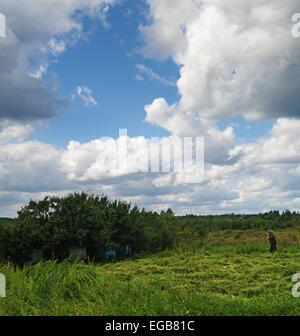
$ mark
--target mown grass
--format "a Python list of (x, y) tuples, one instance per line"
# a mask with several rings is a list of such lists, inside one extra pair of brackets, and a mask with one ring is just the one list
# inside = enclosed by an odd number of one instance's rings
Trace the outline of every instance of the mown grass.
[(100, 265), (63, 262), (46, 261), (35, 265), (27, 265), (22, 269), (7, 265), (0, 266), (0, 272), (7, 277), (7, 298), (0, 298), (0, 315), (105, 315), (114, 316), (123, 315), (127, 316), (188, 315), (252, 315), (300, 315), (300, 298), (294, 298), (291, 293), (292, 284), (291, 279), (293, 274), (300, 273), (300, 247), (296, 242), (289, 246), (279, 245), (278, 253), (270, 255), (267, 244), (260, 242), (240, 242), (233, 244), (211, 244), (200, 247), (192, 246), (137, 259)]

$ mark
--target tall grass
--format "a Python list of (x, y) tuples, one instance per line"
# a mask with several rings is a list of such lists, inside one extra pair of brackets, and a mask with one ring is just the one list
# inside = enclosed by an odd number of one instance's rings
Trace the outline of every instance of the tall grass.
[(0, 298), (0, 315), (134, 315), (167, 315), (300, 315), (300, 300), (291, 296), (292, 283), (291, 278), (293, 274), (300, 272), (300, 248), (298, 244), (288, 247), (282, 247), (277, 254), (269, 254), (267, 245), (259, 242), (240, 242), (236, 244), (213, 244), (201, 246), (190, 246), (138, 259), (100, 265), (78, 263), (47, 261), (33, 265), (29, 264), (21, 268), (8, 264), (0, 266), (0, 272), (7, 277), (7, 298)]

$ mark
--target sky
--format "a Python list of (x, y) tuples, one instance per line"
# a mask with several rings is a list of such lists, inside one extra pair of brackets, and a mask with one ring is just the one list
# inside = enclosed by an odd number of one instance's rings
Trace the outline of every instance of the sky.
[[(300, 15), (293, 21), (294, 14), (300, 12), (299, 2), (295, 0), (254, 0), (248, 1), (202, 0), (0, 0), (0, 21), (5, 18), (5, 37), (0, 37), (0, 217), (15, 217), (18, 210), (31, 199), (39, 200), (48, 195), (62, 196), (77, 190), (107, 195), (112, 199), (122, 199), (154, 212), (171, 208), (177, 215), (188, 214), (256, 213), (272, 210), (300, 211), (300, 26)], [(161, 145), (187, 137), (204, 139), (204, 176), (192, 184), (188, 178), (195, 167), (187, 165), (180, 171), (143, 171), (135, 169), (136, 163), (148, 158), (148, 145), (155, 136)], [(116, 153), (125, 139), (129, 145), (127, 165), (119, 162)], [(127, 129), (127, 138), (118, 131)]]

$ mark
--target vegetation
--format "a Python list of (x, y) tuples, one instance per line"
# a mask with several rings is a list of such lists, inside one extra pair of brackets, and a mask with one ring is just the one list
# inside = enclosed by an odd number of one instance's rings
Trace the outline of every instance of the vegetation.
[(284, 229), (298, 226), (300, 223), (300, 214), (297, 212), (291, 212), (290, 210), (286, 210), (281, 213), (278, 211), (272, 211), (264, 213), (248, 215), (236, 214), (231, 214), (216, 216), (204, 216), (188, 215), (180, 217), (181, 221), (183, 221), (192, 225), (198, 225), (208, 227), (210, 231), (231, 230), (263, 229), (267, 227), (274, 229)]
[[(277, 211), (255, 215), (237, 215), (233, 214), (220, 216), (199, 216), (189, 215), (182, 217), (175, 216), (171, 209), (159, 213), (142, 210), (128, 203), (119, 201), (111, 201), (105, 196), (95, 196), (83, 192), (70, 194), (64, 197), (46, 197), (40, 202), (31, 201), (18, 212), (17, 220), (0, 219), (0, 258), (21, 265), (31, 260), (32, 249), (43, 249), (45, 259), (63, 260), (68, 257), (68, 247), (86, 247), (90, 259), (95, 259), (98, 250), (111, 246), (116, 249), (127, 244), (131, 245), (134, 253), (155, 253), (185, 245), (200, 244), (207, 235), (224, 231), (227, 237), (237, 240), (244, 230), (254, 229), (263, 230), (266, 226), (276, 230), (291, 228), (300, 228), (300, 214), (286, 210), (281, 214)], [(234, 229), (235, 236), (231, 235)]]
[(105, 195), (101, 197), (84, 193), (73, 193), (61, 198), (55, 197), (47, 197), (38, 202), (31, 201), (18, 212), (18, 216), (16, 220), (0, 227), (0, 257), (11, 260), (15, 263), (22, 264), (30, 260), (31, 249), (44, 249), (45, 258), (63, 260), (68, 257), (68, 247), (86, 247), (90, 258), (93, 259), (97, 254), (98, 249), (110, 246), (117, 248), (127, 244), (131, 244), (135, 253), (147, 252), (154, 253), (174, 246), (173, 225), (174, 216), (171, 210), (159, 214), (138, 209), (125, 202), (117, 201), (109, 201)]
[[(200, 315), (300, 315), (300, 300), (291, 296), (292, 275), (300, 272), (300, 218), (298, 213), (272, 211), (264, 214), (242, 216), (233, 214), (221, 216), (199, 216), (189, 215), (182, 217), (175, 216), (170, 209), (159, 213), (141, 210), (125, 202), (111, 201), (105, 196), (101, 197), (84, 193), (73, 193), (61, 198), (48, 196), (40, 202), (31, 201), (19, 211), (16, 220), (0, 218), (0, 272), (7, 277), (7, 297), (0, 300), (0, 315)], [(123, 262), (99, 263), (94, 257), (98, 248), (109, 246), (116, 248), (131, 243), (134, 255)], [(70, 246), (86, 247), (90, 258), (88, 263), (72, 263), (67, 259)], [(264, 231), (266, 226), (275, 230), (278, 243), (278, 252), (270, 255)], [(35, 265), (29, 263), (31, 249), (44, 249), (45, 260)]]
[(11, 223), (15, 220), (14, 219), (8, 218), (0, 217), (0, 225), (6, 225)]
[(300, 315), (300, 300), (291, 296), (291, 276), (300, 271), (300, 249), (298, 243), (287, 247), (279, 246), (279, 251), (276, 255), (268, 253), (266, 245), (258, 242), (244, 242), (240, 240), (234, 244), (215, 243), (201, 247), (192, 247), (166, 251), (145, 257), (121, 262), (96, 265), (91, 263), (87, 265), (80, 263), (72, 264), (67, 261), (61, 263), (47, 261), (32, 265), (28, 264), (22, 268), (16, 268), (9, 264), (0, 266), (0, 272), (7, 276), (7, 298), (0, 300), (0, 315), (84, 315), (135, 316), (206, 315), (274, 315)]

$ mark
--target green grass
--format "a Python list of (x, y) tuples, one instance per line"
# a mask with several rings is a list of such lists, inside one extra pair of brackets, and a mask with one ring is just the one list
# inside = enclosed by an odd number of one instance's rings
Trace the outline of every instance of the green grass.
[(281, 247), (277, 254), (271, 255), (265, 243), (243, 243), (205, 246), (205, 248), (193, 247), (163, 252), (159, 254), (138, 259), (100, 265), (69, 264), (69, 262), (57, 263), (50, 261), (40, 263), (36, 265), (26, 265), (23, 269), (15, 268), (11, 265), (0, 266), (0, 272), (7, 277), (7, 298), (0, 298), (0, 315), (108, 315), (113, 316), (122, 315), (147, 316), (167, 315), (300, 315), (300, 298), (293, 298), (291, 292), (292, 284), (291, 279), (292, 275), (300, 272), (300, 248), (297, 244), (289, 247)]

